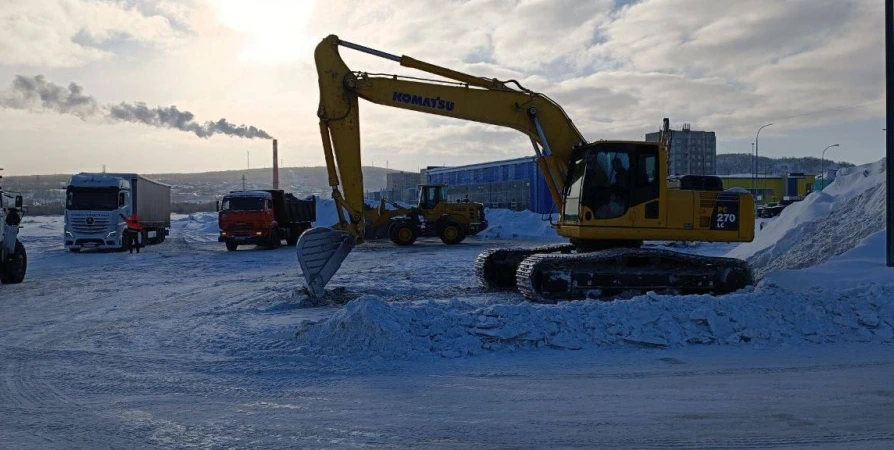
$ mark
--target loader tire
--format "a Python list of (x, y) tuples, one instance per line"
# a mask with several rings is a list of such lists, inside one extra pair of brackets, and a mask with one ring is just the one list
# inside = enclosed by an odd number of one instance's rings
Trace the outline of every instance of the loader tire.
[(15, 284), (20, 283), (24, 280), (27, 268), (27, 256), (26, 251), (21, 242), (17, 240), (15, 246), (14, 252), (9, 259), (0, 266), (0, 283), (5, 284)]
[(226, 247), (228, 251), (235, 251), (237, 250), (239, 245), (235, 243), (231, 242), (226, 242)]
[(418, 237), (418, 232), (415, 225), (406, 221), (396, 222), (391, 228), (390, 238), (395, 244), (403, 246), (408, 245), (412, 245)]
[(438, 228), (438, 234), (443, 243), (450, 245), (460, 244), (465, 238), (466, 234), (463, 226), (458, 223), (451, 221), (444, 221)]

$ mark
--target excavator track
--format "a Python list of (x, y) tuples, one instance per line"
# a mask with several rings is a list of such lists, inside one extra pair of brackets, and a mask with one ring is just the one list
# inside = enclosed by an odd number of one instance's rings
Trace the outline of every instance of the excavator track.
[(563, 300), (598, 299), (610, 300), (614, 295), (649, 292), (688, 294), (702, 293), (725, 294), (745, 287), (753, 282), (752, 272), (744, 261), (730, 258), (701, 256), (658, 249), (619, 248), (586, 253), (558, 254), (532, 254), (521, 262), (516, 273), (516, 285), (523, 295), (531, 301), (539, 303), (553, 303)]
[(516, 272), (520, 264), (525, 258), (537, 254), (570, 253), (575, 247), (571, 244), (557, 244), (536, 247), (522, 248), (499, 248), (489, 249), (478, 255), (475, 264), (475, 273), (480, 285), (489, 289), (516, 289)]

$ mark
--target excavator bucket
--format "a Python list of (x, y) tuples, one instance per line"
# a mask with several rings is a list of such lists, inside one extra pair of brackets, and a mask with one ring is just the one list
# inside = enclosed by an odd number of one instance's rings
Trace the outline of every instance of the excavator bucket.
[(310, 295), (315, 298), (321, 297), (324, 293), (324, 287), (337, 271), (354, 246), (354, 239), (351, 234), (325, 227), (315, 227), (304, 232), (300, 237), (297, 243), (297, 257)]

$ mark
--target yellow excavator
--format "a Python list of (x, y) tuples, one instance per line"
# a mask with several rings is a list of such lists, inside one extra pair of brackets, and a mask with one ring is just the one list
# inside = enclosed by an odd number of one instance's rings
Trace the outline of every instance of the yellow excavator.
[[(754, 200), (748, 192), (725, 191), (708, 177), (689, 176), (679, 189), (667, 189), (667, 153), (668, 119), (664, 119), (661, 139), (657, 142), (599, 140), (589, 144), (561, 107), (544, 95), (525, 88), (516, 81), (474, 76), (404, 56), (398, 56), (339, 39), (330, 34), (314, 49), (320, 89), (319, 124), (332, 194), (338, 209), (339, 223), (332, 228), (316, 227), (304, 232), (297, 246), (298, 258), (310, 296), (323, 297), (325, 287), (354, 246), (363, 242), (365, 222), (360, 158), (359, 99), (386, 106), (512, 128), (528, 136), (558, 212), (557, 222), (553, 224), (559, 235), (569, 239), (570, 243), (530, 248), (499, 248), (483, 251), (475, 262), (475, 273), (484, 288), (517, 289), (530, 301), (551, 303), (562, 300), (609, 298), (633, 292), (728, 293), (753, 283), (752, 271), (743, 260), (695, 255), (642, 246), (645, 241), (749, 242), (754, 238)], [(398, 62), (402, 66), (424, 71), (448, 80), (438, 80), (351, 71), (339, 55), (340, 46)]]

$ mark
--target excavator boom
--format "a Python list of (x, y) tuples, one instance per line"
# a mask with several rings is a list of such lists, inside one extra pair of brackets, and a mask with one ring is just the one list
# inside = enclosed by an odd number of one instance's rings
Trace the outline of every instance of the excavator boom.
[[(529, 136), (537, 156), (537, 165), (548, 177), (547, 183), (555, 204), (560, 204), (572, 149), (587, 142), (560, 106), (545, 96), (520, 87), (510, 88), (512, 83), (473, 76), (404, 56), (397, 56), (341, 40), (331, 34), (315, 48), (315, 59), (319, 81), (320, 103), (318, 111), (319, 125), (332, 197), (336, 205), (339, 222), (333, 229), (319, 228), (298, 241), (298, 256), (311, 296), (323, 295), (323, 288), (355, 245), (363, 242), (365, 225), (359, 118), (359, 99), (386, 106), (512, 128)], [(349, 48), (398, 62), (402, 65), (446, 78), (453, 81), (409, 79), (391, 75), (378, 75), (351, 71), (341, 57), (339, 47)]]

